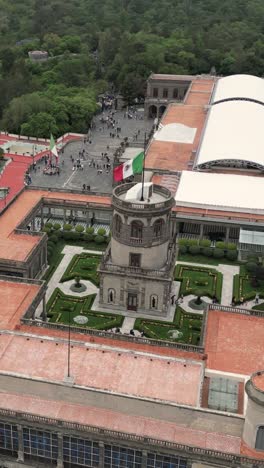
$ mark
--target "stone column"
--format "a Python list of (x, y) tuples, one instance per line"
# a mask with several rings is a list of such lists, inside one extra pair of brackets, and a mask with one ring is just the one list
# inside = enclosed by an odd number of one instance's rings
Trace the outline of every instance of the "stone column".
[(202, 239), (203, 238), (204, 226), (205, 225), (201, 224), (200, 227), (199, 239)]
[(41, 229), (43, 229), (44, 223), (43, 207), (44, 206), (41, 206), (41, 215), (40, 213), (41, 219)]
[(64, 465), (63, 460), (63, 435), (60, 433), (57, 434), (58, 438), (58, 451), (57, 464), (57, 468), (63, 468)]
[(66, 224), (66, 208), (63, 208), (63, 224)]
[(228, 242), (229, 241), (230, 227), (228, 226), (226, 227), (225, 242)]
[(17, 461), (22, 462), (24, 462), (24, 454), (23, 437), (23, 429), (21, 425), (19, 424), (17, 424), (18, 436), (18, 457)]
[(42, 302), (43, 306), (42, 314), (40, 315), (42, 315), (42, 319), (43, 321), (47, 321), (46, 305), (46, 299), (44, 295)]
[(147, 451), (143, 450), (142, 451), (142, 459), (141, 468), (146, 468), (147, 466)]
[(100, 441), (99, 442), (99, 467), (97, 468), (104, 468), (104, 442)]

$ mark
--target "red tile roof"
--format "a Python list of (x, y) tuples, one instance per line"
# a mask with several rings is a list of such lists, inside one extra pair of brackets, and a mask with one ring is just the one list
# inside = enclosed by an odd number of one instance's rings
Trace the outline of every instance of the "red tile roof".
[(250, 375), (254, 372), (264, 369), (264, 317), (253, 316), (235, 313), (209, 309), (208, 314), (205, 339), (205, 351), (208, 357), (206, 367), (210, 369), (241, 374)]
[(26, 283), (6, 281), (0, 280), (0, 329), (7, 330), (14, 329), (17, 323), (19, 323), (20, 318), (31, 304), (35, 298), (41, 287), (41, 286), (34, 284), (30, 283)]

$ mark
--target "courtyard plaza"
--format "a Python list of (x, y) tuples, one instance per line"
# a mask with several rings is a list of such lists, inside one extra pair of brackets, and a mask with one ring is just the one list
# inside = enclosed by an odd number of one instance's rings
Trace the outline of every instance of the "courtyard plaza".
[[(93, 120), (90, 128), (87, 134), (80, 140), (67, 143), (59, 153), (59, 174), (48, 175), (44, 173), (45, 165), (45, 160), (38, 160), (34, 169), (31, 170), (30, 174), (32, 181), (32, 186), (55, 188), (63, 188), (69, 190), (82, 190), (85, 184), (87, 190), (99, 193), (111, 193), (112, 191), (114, 153), (126, 137), (130, 147), (137, 146), (139, 153), (144, 146), (144, 142), (145, 132), (148, 136), (153, 124), (153, 120), (143, 120), (144, 111), (139, 109), (133, 119), (128, 119), (125, 111), (114, 111), (115, 128), (108, 127), (106, 122), (101, 122), (101, 119), (106, 119), (109, 115), (110, 111), (98, 114)], [(76, 168), (77, 160), (80, 160), (80, 167)], [(102, 153), (107, 153), (107, 157), (102, 157)], [(55, 156), (52, 163), (56, 164)], [(111, 167), (106, 167), (108, 163)], [(121, 131), (117, 132), (118, 127)]]
[[(199, 336), (198, 329), (201, 331), (203, 310), (194, 310), (188, 303), (195, 298), (195, 294), (180, 294), (181, 288), (181, 281), (174, 281), (171, 294), (171, 303), (167, 317), (159, 317), (154, 314), (139, 314), (134, 311), (118, 311), (113, 304), (112, 308), (103, 308), (99, 303), (99, 291), (97, 283), (81, 276), (81, 282), (87, 288), (82, 292), (71, 291), (71, 287), (74, 282), (74, 276), (68, 279), (67, 273), (73, 260), (83, 256), (98, 257), (98, 265), (103, 252), (72, 245), (66, 245), (62, 252), (63, 258), (49, 281), (46, 296), (48, 307), (48, 320), (54, 322), (49, 313), (51, 297), (61, 305), (69, 304), (69, 308), (73, 313), (74, 307), (74, 298), (83, 299), (83, 306), (78, 306), (81, 314), (73, 316), (71, 323), (76, 326), (84, 325), (90, 328), (96, 317), (105, 318), (106, 325), (108, 324), (107, 315), (111, 315), (113, 319), (118, 320), (113, 328), (106, 328), (107, 331), (130, 335), (132, 329), (135, 336), (140, 336), (146, 330), (155, 337), (155, 332), (159, 328), (160, 339), (170, 339), (178, 341), (184, 333), (178, 329), (179, 322), (183, 325), (185, 319), (196, 327), (192, 333), (195, 340), (194, 344), (198, 344)], [(202, 272), (212, 274), (216, 270), (222, 277), (222, 282), (220, 286), (221, 298), (220, 302), (222, 306), (231, 306), (233, 294), (233, 282), (234, 276), (239, 274), (240, 269), (239, 265), (229, 265), (223, 264), (213, 265), (177, 261), (175, 265), (187, 268), (187, 272), (200, 267)], [(55, 321), (61, 323), (68, 323), (68, 313), (60, 312)], [(256, 305), (255, 299), (247, 302), (241, 306), (249, 310)], [(202, 300), (210, 305), (214, 300), (206, 295), (202, 295)], [(39, 305), (34, 318), (40, 318), (42, 309)], [(87, 297), (92, 299), (88, 301), (90, 309), (85, 311), (85, 302)], [(103, 326), (103, 319), (101, 325), (99, 319), (98, 324)], [(259, 304), (264, 302), (261, 298)], [(64, 310), (60, 305), (59, 309)]]

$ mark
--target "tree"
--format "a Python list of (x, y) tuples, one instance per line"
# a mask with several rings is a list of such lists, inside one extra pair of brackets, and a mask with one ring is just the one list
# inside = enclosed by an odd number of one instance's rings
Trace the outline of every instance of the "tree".
[(21, 134), (29, 136), (34, 136), (38, 138), (49, 138), (51, 133), (57, 136), (58, 134), (58, 128), (55, 119), (49, 114), (45, 112), (40, 112), (30, 117), (29, 120), (21, 125)]

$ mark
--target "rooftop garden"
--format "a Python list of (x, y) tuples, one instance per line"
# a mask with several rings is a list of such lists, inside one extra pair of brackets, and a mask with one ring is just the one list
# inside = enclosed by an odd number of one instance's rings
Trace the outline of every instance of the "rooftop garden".
[(61, 279), (61, 282), (69, 281), (79, 276), (82, 279), (90, 281), (97, 286), (99, 285), (99, 276), (97, 272), (98, 267), (101, 259), (101, 255), (91, 254), (85, 252), (74, 256), (71, 261), (64, 273)]
[(181, 282), (180, 295), (196, 295), (199, 289), (199, 295), (203, 296), (207, 296), (217, 300), (217, 302), (221, 303), (222, 283), (223, 277), (221, 273), (216, 271), (215, 269), (211, 269), (197, 266), (187, 265), (178, 264), (175, 269), (174, 275), (174, 279)]
[(195, 345), (199, 345), (202, 325), (203, 316), (198, 314), (194, 314), (186, 312), (179, 306), (177, 306), (173, 322), (167, 322), (155, 320), (151, 320), (138, 318), (135, 323), (134, 329), (144, 333), (145, 336), (154, 339), (156, 339), (177, 342)]
[(49, 322), (65, 324), (69, 324), (69, 316), (70, 318), (70, 324), (79, 327), (85, 327), (100, 330), (108, 330), (117, 327), (121, 327), (124, 319), (124, 317), (118, 314), (95, 312), (91, 310), (92, 305), (95, 298), (95, 294), (89, 295), (81, 298), (79, 297), (65, 295), (60, 289), (56, 288), (54, 291), (47, 304), (47, 315)]
[(244, 265), (240, 265), (240, 273), (234, 276), (233, 289), (233, 302), (236, 304), (241, 304), (246, 301), (254, 299), (257, 294), (260, 298), (264, 298), (264, 266), (253, 261), (250, 261)]
[(203, 239), (199, 240), (193, 239), (183, 238), (178, 241), (179, 245), (179, 249), (178, 260), (181, 261), (193, 263), (198, 263), (211, 265), (228, 264), (234, 265), (235, 264), (241, 264), (237, 260), (237, 251), (236, 244), (217, 241), (213, 247), (211, 241), (207, 239)]

